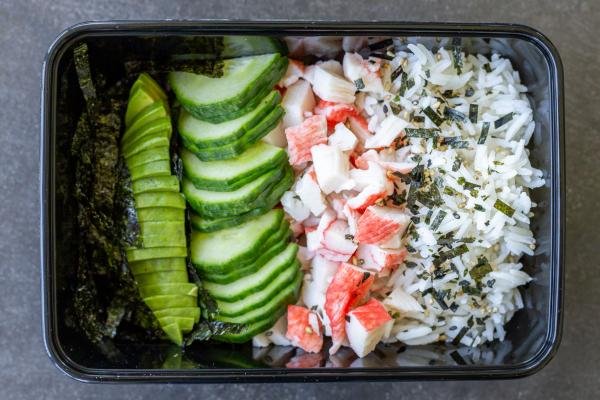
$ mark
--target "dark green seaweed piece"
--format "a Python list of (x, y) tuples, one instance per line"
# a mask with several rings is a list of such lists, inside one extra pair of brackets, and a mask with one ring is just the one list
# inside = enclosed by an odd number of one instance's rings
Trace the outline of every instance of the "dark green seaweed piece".
[(469, 120), (473, 123), (477, 123), (478, 117), (478, 105), (476, 104), (470, 104), (469, 109)]
[(464, 149), (469, 148), (469, 142), (465, 140), (460, 140), (463, 138), (459, 137), (442, 137), (440, 145), (445, 146), (447, 146), (451, 148)]
[(487, 63), (483, 65), (484, 70), (488, 73), (491, 73), (492, 71), (492, 69), (489, 63)]
[(391, 46), (394, 44), (392, 38), (388, 38), (374, 43), (369, 44), (368, 47), (371, 51), (376, 50), (385, 49)]
[(511, 112), (507, 114), (506, 114), (503, 116), (494, 121), (494, 128), (497, 129), (504, 125), (513, 119), (513, 113)]
[(436, 216), (436, 217), (431, 225), (431, 228), (434, 232), (438, 228), (447, 214), (447, 212), (443, 210), (440, 210)]
[(462, 42), (461, 38), (453, 38), (452, 43), (452, 51), (453, 65), (459, 75), (460, 74), (462, 73), (463, 62), (462, 55), (462, 47), (461, 42)]
[(361, 79), (363, 78), (360, 78), (356, 80), (355, 79), (354, 83), (357, 90), (360, 90), (365, 88), (365, 85), (363, 80)]
[(510, 206), (498, 198), (494, 204), (494, 208), (495, 208), (506, 215), (510, 217), (514, 216), (515, 209)]
[(438, 257), (434, 259), (433, 263), (436, 267), (440, 265), (445, 261), (456, 257), (464, 254), (469, 251), (467, 244), (462, 244), (457, 247), (450, 250), (438, 253)]
[(437, 126), (439, 126), (444, 123), (445, 119), (442, 117), (435, 111), (429, 106), (422, 110), (425, 115), (426, 116)]
[(455, 109), (448, 107), (447, 106), (444, 110), (444, 114), (447, 118), (447, 119), (456, 121), (460, 122), (464, 122), (467, 118), (467, 116), (463, 113)]
[(187, 337), (185, 341), (185, 346), (189, 346), (195, 342), (200, 341), (207, 341), (213, 336), (229, 334), (237, 334), (243, 331), (247, 327), (243, 324), (237, 324), (218, 321), (212, 321), (202, 320)]
[(478, 258), (478, 262), (469, 272), (472, 278), (479, 284), (488, 273), (492, 272), (492, 268), (488, 261), (486, 257), (483, 256)]
[(457, 172), (459, 170), (462, 163), (462, 159), (458, 157), (457, 157), (453, 163), (452, 170), (453, 172)]
[(402, 74), (403, 70), (401, 66), (398, 66), (393, 72), (392, 70), (391, 76), (390, 78), (393, 83), (401, 74)]
[(484, 122), (482, 126), (482, 130), (480, 136), (478, 140), (478, 144), (485, 144), (485, 142), (487, 138), (489, 132), (490, 124), (489, 122)]
[(429, 139), (437, 137), (440, 132), (440, 129), (436, 128), (405, 128), (405, 132), (407, 137), (423, 138)]
[(174, 71), (179, 71), (205, 75), (215, 77), (221, 77), (223, 73), (223, 62), (220, 60), (207, 60), (188, 58), (170, 58), (168, 59), (131, 60), (124, 62), (125, 71), (129, 75), (137, 75), (143, 72), (146, 72), (152, 75)]

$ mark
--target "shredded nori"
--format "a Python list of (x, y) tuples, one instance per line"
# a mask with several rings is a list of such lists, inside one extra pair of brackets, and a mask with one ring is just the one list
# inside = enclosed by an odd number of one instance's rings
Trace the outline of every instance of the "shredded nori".
[(433, 263), (436, 267), (440, 265), (447, 260), (451, 259), (466, 253), (469, 251), (467, 244), (462, 244), (457, 247), (447, 251), (439, 252), (437, 256), (434, 260)]
[(452, 341), (452, 344), (456, 346), (456, 345), (460, 344), (461, 341), (464, 336), (465, 336), (469, 329), (467, 327), (463, 327), (455, 337)]
[(440, 145), (443, 146), (447, 146), (451, 148), (462, 149), (470, 148), (469, 147), (469, 142), (465, 140), (460, 140), (463, 138), (459, 137), (442, 137)]
[(476, 104), (470, 104), (469, 109), (469, 120), (473, 123), (477, 123), (478, 117), (478, 105)]
[(439, 126), (445, 122), (444, 118), (442, 117), (429, 106), (422, 110), (425, 115), (426, 116), (437, 126)]
[(447, 119), (456, 121), (460, 122), (464, 122), (467, 118), (467, 116), (463, 113), (455, 109), (449, 107), (445, 107), (444, 111), (444, 115), (448, 118)]
[(495, 208), (506, 215), (510, 217), (514, 216), (515, 209), (510, 206), (498, 198), (494, 204), (494, 208)]
[(362, 78), (360, 78), (356, 80), (355, 79), (354, 83), (357, 90), (361, 90), (365, 88), (365, 86), (364, 82)]
[(217, 335), (232, 334), (237, 334), (242, 332), (246, 327), (246, 325), (229, 323), (218, 321), (202, 320), (187, 337), (185, 341), (185, 346), (189, 346), (195, 342), (208, 340)]
[(368, 48), (373, 51), (374, 50), (386, 49), (387, 48), (394, 45), (393, 40), (394, 39), (389, 38), (368, 45)]
[(513, 113), (511, 112), (507, 114), (506, 114), (503, 116), (494, 121), (494, 128), (497, 129), (501, 127), (513, 119)]
[(403, 70), (401, 66), (399, 66), (393, 71), (392, 72), (390, 78), (393, 83), (401, 74), (402, 74)]
[(431, 225), (431, 229), (434, 231), (438, 228), (447, 214), (446, 211), (442, 210), (440, 210), (436, 216), (436, 217)]
[(485, 142), (487, 138), (489, 132), (490, 124), (489, 122), (484, 122), (482, 126), (482, 130), (480, 136), (478, 140), (478, 144), (485, 144)]
[(486, 257), (483, 256), (478, 258), (478, 262), (469, 272), (472, 278), (479, 284), (486, 275), (490, 272), (492, 272), (492, 268), (488, 261)]
[(440, 132), (440, 129), (436, 128), (405, 128), (405, 132), (407, 137), (423, 138), (428, 139), (434, 138), (437, 137)]
[(462, 48), (461, 44), (462, 40), (461, 38), (453, 38), (452, 42), (453, 46), (452, 47), (453, 65), (459, 75), (460, 74), (462, 73), (463, 62), (462, 57)]

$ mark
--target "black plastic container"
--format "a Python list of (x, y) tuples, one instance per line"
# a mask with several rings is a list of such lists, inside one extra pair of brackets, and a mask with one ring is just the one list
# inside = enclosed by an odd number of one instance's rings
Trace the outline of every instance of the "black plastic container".
[[(561, 337), (564, 268), (563, 259), (564, 237), (564, 121), (562, 65), (555, 48), (541, 33), (520, 25), (353, 22), (309, 22), (157, 21), (153, 22), (82, 23), (63, 32), (50, 47), (44, 67), (41, 118), (41, 261), (43, 320), (43, 331), (47, 352), (57, 367), (73, 378), (84, 381), (159, 382), (254, 382), (299, 381), (509, 378), (529, 375), (541, 369), (556, 352)], [(66, 305), (62, 293), (67, 286), (61, 268), (73, 267), (61, 252), (70, 245), (60, 233), (69, 228), (74, 216), (64, 212), (64, 205), (58, 203), (55, 188), (66, 183), (56, 169), (56, 161), (64, 156), (57, 145), (57, 118), (81, 109), (81, 100), (76, 93), (68, 107), (59, 107), (57, 99), (62, 87), (60, 78), (74, 44), (82, 39), (102, 45), (107, 60), (119, 61), (125, 52), (146, 51), (137, 46), (141, 38), (151, 38), (158, 47), (164, 42), (166, 51), (180, 36), (213, 35), (333, 36), (342, 35), (416, 37), (434, 43), (436, 38), (452, 37), (481, 38), (486, 47), (510, 58), (528, 88), (537, 126), (530, 148), (532, 163), (545, 172), (546, 186), (533, 191), (533, 200), (539, 204), (532, 226), (538, 245), (535, 256), (524, 259), (525, 270), (535, 279), (523, 292), (526, 307), (517, 313), (507, 327), (507, 339), (502, 343), (495, 342), (477, 350), (436, 345), (409, 348), (397, 347), (383, 348), (362, 360), (340, 358), (336, 363), (329, 362), (318, 368), (285, 368), (286, 361), (302, 355), (286, 348), (255, 350), (249, 345), (238, 346), (209, 343), (195, 346), (184, 354), (169, 346), (146, 343), (119, 348), (120, 359), (108, 359), (62, 322)]]

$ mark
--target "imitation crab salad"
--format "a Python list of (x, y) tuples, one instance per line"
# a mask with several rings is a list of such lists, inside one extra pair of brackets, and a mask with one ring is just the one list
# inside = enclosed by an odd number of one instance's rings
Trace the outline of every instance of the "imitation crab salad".
[[(534, 254), (536, 243), (529, 225), (536, 205), (530, 200), (529, 190), (544, 185), (543, 172), (531, 166), (527, 146), (536, 128), (526, 89), (509, 60), (487, 48), (479, 54), (467, 51), (477, 45), (456, 39), (426, 39), (350, 37), (288, 37), (230, 36), (204, 37), (198, 42), (213, 58), (198, 58), (198, 51), (149, 62), (129, 62), (130, 74), (105, 93), (115, 97), (106, 101), (97, 97), (106, 81), (94, 86), (85, 43), (75, 50), (75, 66), (86, 105), (73, 139), (78, 223), (87, 234), (81, 236), (73, 321), (81, 321), (81, 330), (95, 343), (123, 328), (142, 327), (147, 338), (166, 339), (180, 346), (207, 339), (231, 343), (252, 342), (255, 347), (294, 346), (306, 357), (291, 366), (310, 366), (312, 352), (318, 366), (326, 352), (332, 355), (347, 346), (362, 359), (380, 344), (420, 345), (441, 342), (470, 347), (506, 338), (505, 325), (524, 304), (519, 288), (531, 281), (519, 259)], [(125, 214), (124, 239), (115, 233)]]

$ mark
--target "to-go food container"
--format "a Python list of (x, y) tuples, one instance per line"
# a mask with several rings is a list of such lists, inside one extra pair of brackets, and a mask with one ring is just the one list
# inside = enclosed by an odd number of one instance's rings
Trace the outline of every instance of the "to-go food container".
[[(357, 22), (348, 23), (328, 22), (142, 21), (136, 22), (98, 22), (80, 24), (66, 30), (52, 43), (44, 64), (41, 113), (41, 270), (44, 339), (48, 354), (57, 367), (73, 378), (84, 381), (103, 382), (250, 382), (439, 379), (482, 379), (526, 376), (540, 370), (556, 352), (561, 336), (564, 266), (564, 118), (562, 65), (556, 50), (549, 40), (535, 30), (521, 25)], [(205, 342), (195, 345), (183, 352), (169, 344), (139, 343), (122, 346), (116, 343), (118, 356), (108, 357), (65, 324), (66, 292), (71, 289), (64, 270), (74, 267), (76, 260), (64, 253), (75, 244), (70, 238), (76, 237), (74, 218), (57, 196), (57, 188), (69, 184), (64, 175), (57, 173), (56, 162), (66, 156), (57, 125), (63, 117), (81, 110), (83, 101), (80, 92), (68, 93), (68, 103), (60, 107), (57, 99), (64, 87), (63, 74), (75, 43), (84, 40), (102, 49), (102, 59), (109, 63), (121, 63), (125, 55), (148, 52), (141, 39), (151, 38), (153, 49), (165, 52), (177, 41), (193, 35), (343, 36), (348, 35), (406, 37), (420, 38), (426, 44), (435, 44), (436, 38), (477, 38), (489, 48), (509, 57), (528, 89), (537, 127), (530, 145), (532, 164), (544, 171), (546, 185), (532, 192), (532, 198), (538, 205), (532, 228), (538, 244), (536, 255), (524, 258), (525, 269), (534, 279), (523, 291), (525, 308), (517, 313), (506, 327), (507, 340), (473, 349), (443, 344), (413, 347), (383, 346), (362, 360), (343, 351), (317, 368), (293, 368), (289, 361), (295, 355), (296, 349), (281, 347), (255, 349), (250, 344), (232, 345)]]

